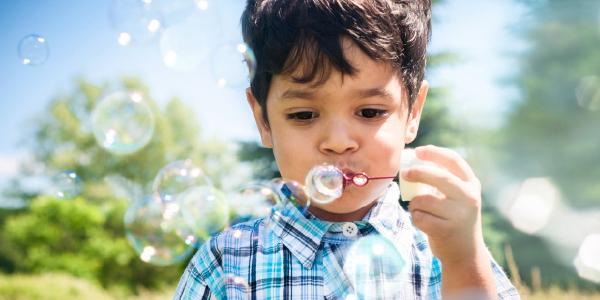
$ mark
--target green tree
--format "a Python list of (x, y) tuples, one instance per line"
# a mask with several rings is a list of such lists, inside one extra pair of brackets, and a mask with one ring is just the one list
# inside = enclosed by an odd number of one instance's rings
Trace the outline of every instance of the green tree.
[[(177, 98), (170, 99), (161, 110), (152, 99), (148, 88), (135, 78), (125, 78), (116, 84), (94, 84), (82, 79), (76, 80), (74, 90), (53, 99), (46, 110), (35, 119), (25, 145), (33, 153), (33, 160), (26, 163), (6, 193), (19, 199), (24, 199), (29, 205), (19, 210), (0, 212), (0, 270), (7, 272), (65, 272), (82, 277), (92, 279), (106, 287), (119, 286), (135, 291), (138, 285), (153, 288), (175, 281), (180, 275), (185, 264), (160, 268), (142, 262), (125, 237), (123, 221), (124, 212), (130, 203), (150, 193), (150, 186), (158, 171), (169, 162), (184, 159), (190, 159), (205, 171), (218, 189), (230, 184), (230, 174), (235, 173), (239, 165), (236, 158), (234, 146), (218, 140), (202, 138), (198, 122), (192, 110)], [(89, 124), (90, 116), (96, 104), (112, 90), (135, 91), (142, 94), (154, 113), (156, 123), (153, 137), (148, 144), (137, 152), (124, 156), (115, 155), (98, 145)], [(30, 176), (51, 176), (64, 170), (73, 170), (81, 179), (82, 190), (78, 198), (70, 201), (62, 201), (44, 196), (45, 192), (27, 182)]]
[[(517, 182), (530, 177), (549, 177), (561, 191), (563, 201), (569, 206), (581, 209), (597, 207), (600, 199), (600, 136), (597, 131), (600, 126), (600, 53), (598, 49), (600, 42), (600, 29), (598, 21), (600, 2), (583, 0), (575, 1), (548, 0), (544, 1), (521, 1), (529, 11), (527, 22), (521, 22), (516, 30), (528, 45), (518, 56), (519, 67), (508, 83), (519, 89), (518, 100), (509, 112), (503, 128), (498, 132), (493, 133), (494, 139), (490, 141), (494, 149), (493, 153), (502, 168), (503, 175)], [(550, 244), (542, 238), (513, 232), (510, 238), (518, 265), (523, 272), (522, 277), (529, 282), (531, 277), (528, 271), (540, 266), (544, 285), (553, 284), (586, 286), (591, 284), (578, 279), (572, 267), (563, 265), (552, 253)], [(560, 249), (565, 253), (573, 253), (575, 249)]]

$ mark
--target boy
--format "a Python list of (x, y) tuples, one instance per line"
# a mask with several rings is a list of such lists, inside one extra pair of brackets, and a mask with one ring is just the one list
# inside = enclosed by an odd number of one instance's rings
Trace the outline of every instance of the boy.
[[(327, 204), (311, 204), (308, 211), (299, 209), (290, 202), (269, 217), (239, 224), (207, 241), (198, 251), (185, 270), (174, 299), (334, 299), (367, 298), (390, 299), (497, 299), (518, 299), (519, 295), (485, 248), (482, 232), (480, 184), (467, 163), (451, 150), (432, 146), (416, 148), (418, 158), (435, 163), (438, 167), (421, 166), (401, 171), (406, 180), (426, 183), (438, 189), (435, 193), (418, 195), (411, 201), (409, 211), (402, 210), (398, 202), (398, 186), (390, 180), (376, 180), (363, 187), (347, 186), (341, 198)], [(424, 75), (427, 42), (430, 36), (430, 0), (248, 0), (242, 19), (243, 37), (257, 55), (257, 71), (246, 94), (264, 146), (272, 148), (283, 179), (304, 182), (304, 177), (313, 166), (323, 163), (333, 164), (345, 172), (363, 172), (372, 176), (398, 175), (400, 156), (403, 147), (415, 139), (428, 88)], [(350, 244), (367, 236), (383, 236), (408, 256), (406, 276), (391, 285), (397, 287), (391, 295), (374, 291), (368, 296), (357, 292), (342, 268), (347, 261)], [(373, 278), (374, 284), (390, 284)]]

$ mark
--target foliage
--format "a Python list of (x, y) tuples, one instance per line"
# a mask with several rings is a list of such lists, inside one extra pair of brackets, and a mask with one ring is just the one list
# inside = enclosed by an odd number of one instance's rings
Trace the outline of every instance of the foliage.
[[(238, 163), (233, 146), (215, 139), (203, 139), (195, 114), (181, 100), (174, 98), (169, 100), (163, 109), (159, 108), (151, 97), (149, 89), (135, 78), (126, 78), (114, 85), (106, 84), (96, 85), (79, 78), (76, 82), (74, 90), (54, 98), (43, 113), (32, 122), (32, 127), (24, 145), (33, 153), (33, 160), (26, 162), (6, 193), (13, 197), (26, 200), (27, 206), (19, 210), (0, 210), (0, 271), (28, 273), (62, 272), (88, 279), (105, 287), (117, 288), (135, 292), (139, 287), (159, 288), (165, 284), (173, 284), (181, 274), (185, 263), (170, 267), (159, 268), (142, 262), (129, 244), (125, 236), (123, 221), (124, 213), (128, 205), (150, 193), (150, 185), (161, 167), (175, 160), (190, 159), (205, 171), (217, 188), (230, 183), (230, 173), (237, 174)], [(124, 156), (114, 155), (97, 144), (90, 126), (90, 116), (95, 105), (113, 90), (140, 92), (154, 113), (156, 124), (153, 137), (148, 144), (136, 153)], [(37, 177), (50, 177), (64, 170), (73, 170), (81, 179), (82, 189), (78, 198), (70, 200), (61, 200), (48, 196), (42, 184), (31, 184), (29, 179)]]
[(65, 272), (81, 278), (85, 278), (98, 283), (105, 287), (114, 286), (135, 290), (138, 285), (149, 287), (160, 287), (163, 283), (176, 281), (181, 270), (177, 267), (159, 268), (143, 263), (128, 243), (122, 228), (122, 216), (126, 207), (126, 202), (112, 199), (101, 204), (91, 203), (82, 198), (66, 201), (45, 197), (39, 197), (32, 201), (29, 212), (9, 217), (0, 234), (3, 240), (2, 250), (15, 267), (15, 271), (25, 273)]

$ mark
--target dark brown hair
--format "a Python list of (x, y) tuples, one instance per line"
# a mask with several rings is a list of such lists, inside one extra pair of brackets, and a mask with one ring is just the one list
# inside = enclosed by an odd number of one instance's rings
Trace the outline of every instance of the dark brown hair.
[(314, 86), (324, 83), (333, 68), (346, 75), (353, 75), (357, 70), (344, 58), (341, 37), (348, 37), (355, 43), (372, 59), (387, 62), (398, 71), (408, 91), (410, 109), (417, 94), (424, 76), (426, 61), (426, 49), (431, 33), (431, 0), (248, 0), (241, 21), (244, 40), (254, 51), (257, 64), (255, 75), (251, 83), (251, 89), (262, 109), (266, 122), (266, 101), (272, 77), (276, 74), (289, 75), (298, 83), (308, 83)]

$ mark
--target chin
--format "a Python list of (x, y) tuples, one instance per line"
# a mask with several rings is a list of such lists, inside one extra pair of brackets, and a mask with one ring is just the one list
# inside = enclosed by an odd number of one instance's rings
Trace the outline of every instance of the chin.
[[(383, 195), (384, 190), (380, 187), (373, 187), (370, 189), (354, 187), (355, 186), (347, 188), (342, 197), (330, 203), (323, 205), (313, 205), (331, 213), (340, 214), (346, 214), (355, 212), (365, 207), (370, 205), (381, 196)], [(388, 185), (384, 185), (384, 187)]]

